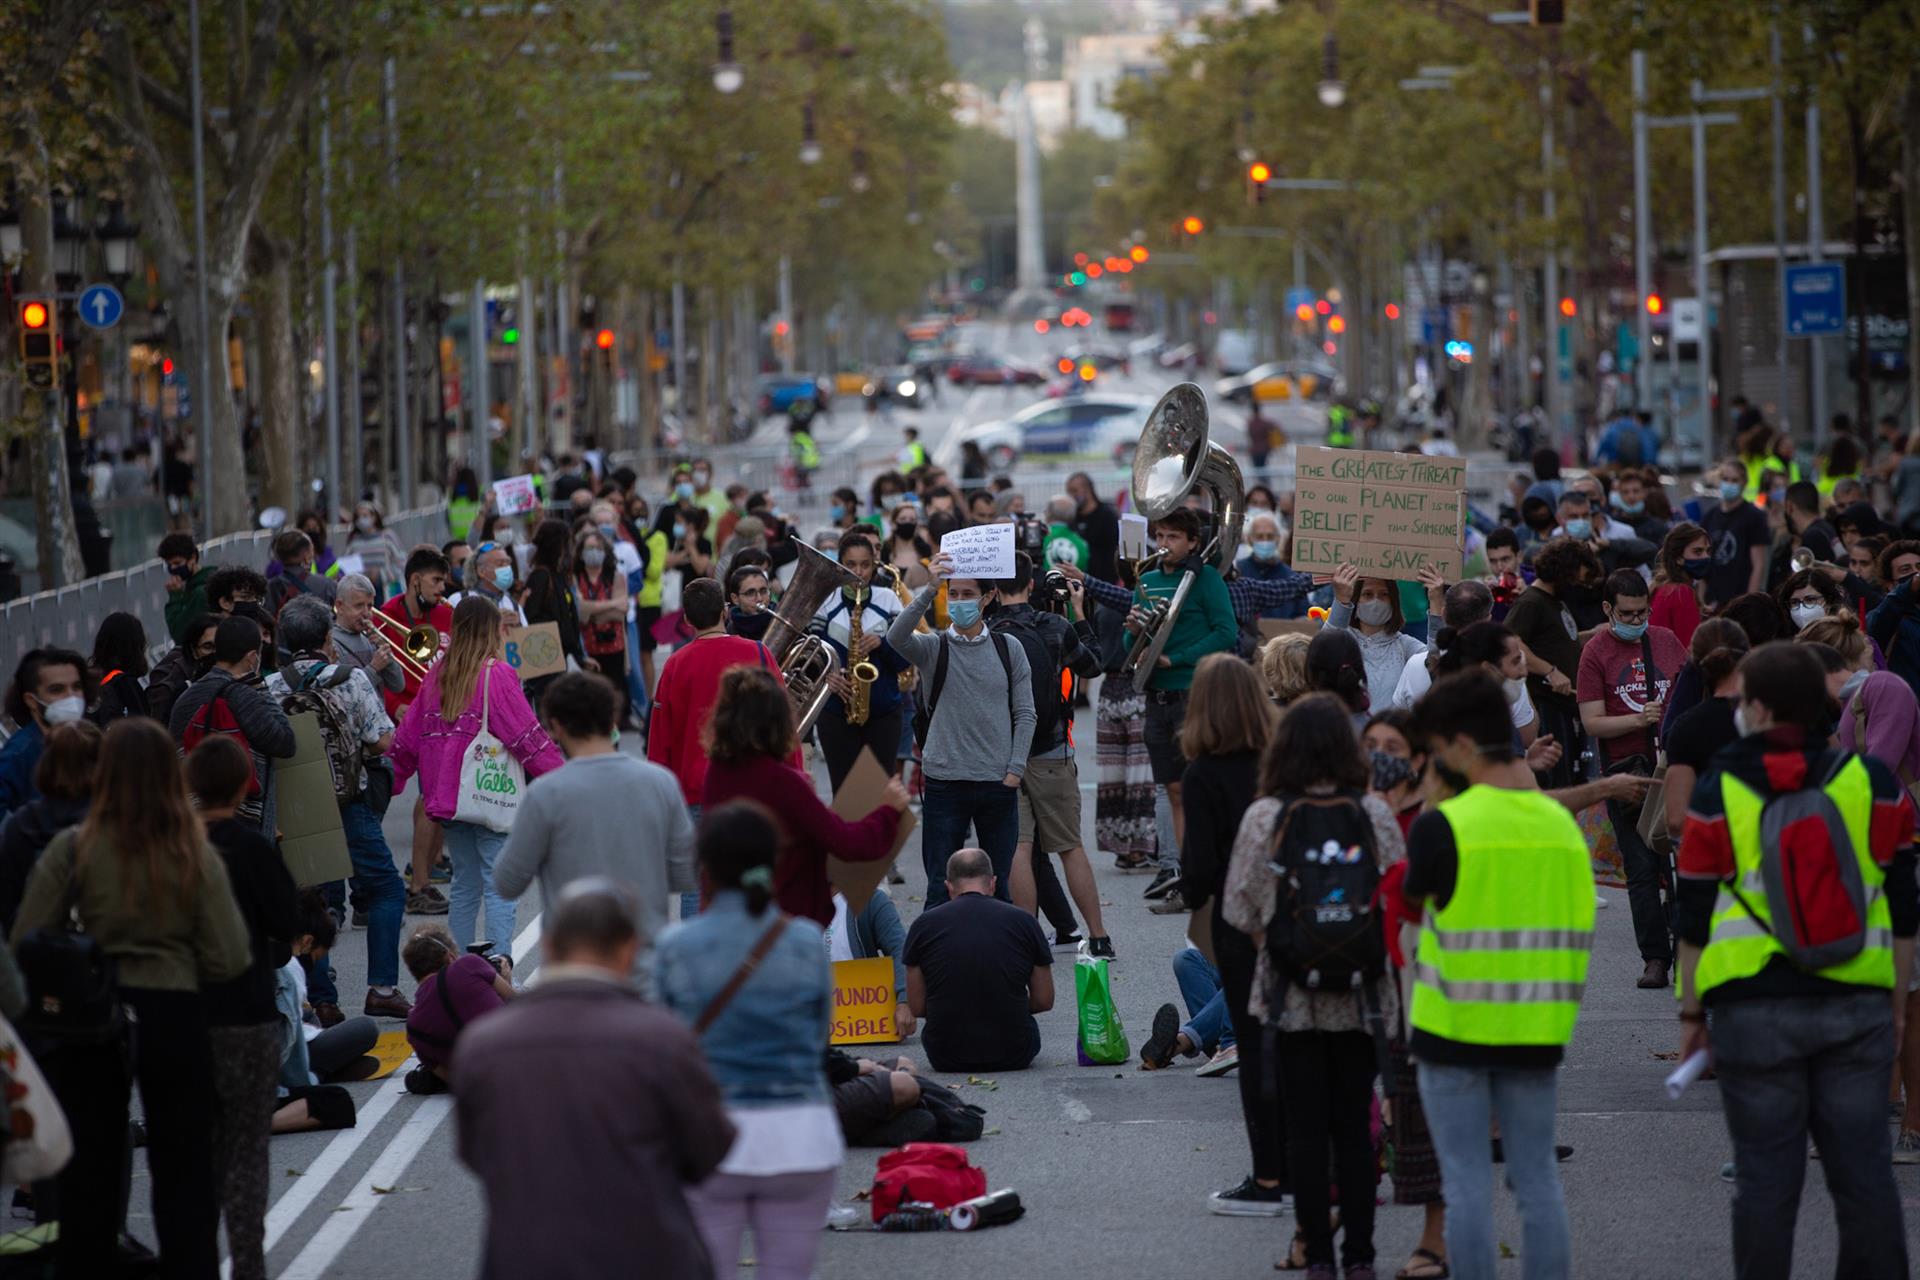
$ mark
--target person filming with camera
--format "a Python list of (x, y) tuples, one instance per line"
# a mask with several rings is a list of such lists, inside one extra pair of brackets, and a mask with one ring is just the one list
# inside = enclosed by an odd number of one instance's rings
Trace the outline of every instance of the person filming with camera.
[(996, 583), (990, 629), (1020, 643), (1027, 655), (1036, 720), (1019, 797), (1019, 838), (1015, 848), (1010, 889), (1013, 902), (1032, 913), (1037, 903), (1035, 855), (1059, 854), (1072, 898), (1086, 922), (1092, 955), (1112, 957), (1112, 943), (1105, 931), (1091, 865), (1081, 841), (1081, 800), (1072, 740), (1072, 681), (1091, 678), (1102, 670), (1099, 642), (1085, 613), (1085, 587), (1052, 569), (1036, 582), (1034, 561), (1024, 552), (1015, 551), (1012, 577)]

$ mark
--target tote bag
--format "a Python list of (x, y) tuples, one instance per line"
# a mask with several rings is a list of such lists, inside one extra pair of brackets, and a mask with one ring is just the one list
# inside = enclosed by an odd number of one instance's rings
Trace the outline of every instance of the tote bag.
[(12, 1025), (0, 1016), (0, 1088), (4, 1088), (5, 1142), (4, 1164), (0, 1166), (0, 1179), (16, 1187), (53, 1176), (66, 1166), (74, 1148), (67, 1120), (50, 1086)]
[(510, 831), (526, 786), (525, 769), (489, 729), (490, 672), (492, 665), (490, 661), (479, 678), (483, 699), (482, 723), (479, 730), (465, 752), (462, 762), (455, 821), (469, 823), (502, 833)]

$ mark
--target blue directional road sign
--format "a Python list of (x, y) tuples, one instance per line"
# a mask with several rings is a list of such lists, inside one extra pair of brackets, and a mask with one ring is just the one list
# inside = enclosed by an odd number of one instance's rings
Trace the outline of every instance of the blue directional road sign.
[(1846, 306), (1843, 263), (1822, 263), (1788, 265), (1786, 269), (1785, 316), (1789, 336), (1806, 337), (1840, 336), (1845, 332)]
[(113, 285), (102, 283), (90, 284), (79, 296), (78, 309), (82, 322), (95, 329), (109, 329), (118, 324), (124, 313), (125, 307), (123, 296)]

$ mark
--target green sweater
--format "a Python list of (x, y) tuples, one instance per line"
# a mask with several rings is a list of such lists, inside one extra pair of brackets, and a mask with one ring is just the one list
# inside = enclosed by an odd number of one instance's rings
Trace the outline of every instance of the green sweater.
[(216, 570), (211, 566), (203, 566), (195, 572), (180, 593), (169, 593), (164, 612), (166, 624), (170, 635), (176, 644), (181, 643), (184, 630), (194, 618), (208, 611), (209, 605), (205, 587)]
[[(144, 849), (128, 857), (103, 844), (89, 845), (76, 901), (83, 927), (115, 961), (120, 987), (194, 992), (204, 984), (230, 980), (244, 973), (250, 962), (250, 939), (232, 890), (225, 864), (210, 845), (201, 843), (196, 887), (184, 900), (173, 882), (158, 887), (149, 884)], [(32, 929), (57, 927), (61, 922), (79, 828), (71, 828), (55, 837), (30, 874), (11, 937), (15, 946)]]
[[(1236, 651), (1238, 630), (1226, 584), (1218, 570), (1208, 565), (1200, 567), (1161, 654), (1172, 664), (1159, 670), (1150, 680), (1149, 689), (1160, 691), (1184, 690), (1190, 687), (1197, 662), (1210, 653)], [(1137, 596), (1142, 602), (1172, 598), (1183, 575), (1180, 570), (1148, 572), (1142, 576)]]

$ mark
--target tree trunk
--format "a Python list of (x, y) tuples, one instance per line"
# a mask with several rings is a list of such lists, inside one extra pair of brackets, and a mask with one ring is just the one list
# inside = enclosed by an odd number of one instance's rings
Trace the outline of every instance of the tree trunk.
[[(1910, 70), (1902, 98), (1901, 132), (1903, 140), (1901, 158), (1907, 297), (1909, 317), (1909, 393), (1908, 398), (1909, 434), (1920, 432), (1920, 71)], [(1869, 423), (1861, 421), (1859, 430), (1863, 439), (1871, 439)]]
[[(64, 408), (57, 375), (54, 388), (41, 392), (26, 390), (22, 405), (31, 422), (30, 463), (36, 522), (36, 552), (42, 590), (78, 583), (87, 575), (79, 551), (72, 503)], [(21, 213), (23, 294), (47, 298), (54, 329), (58, 329), (63, 308), (54, 300), (53, 237), (48, 155), (36, 119), (29, 119), (21, 129), (29, 165), (18, 173)]]
[[(1866, 201), (1867, 164), (1865, 130), (1860, 110), (1849, 101), (1847, 111), (1852, 180), (1852, 231), (1853, 251), (1847, 273), (1846, 293), (1853, 313), (1853, 326), (1856, 343), (1852, 368), (1856, 389), (1856, 422), (1864, 433), (1872, 422), (1871, 356), (1866, 298)], [(1824, 430), (1825, 424), (1815, 424), (1816, 430)]]
[[(302, 433), (302, 411), (293, 328), (291, 257), (284, 246), (256, 226), (249, 243), (249, 265), (254, 283), (254, 303), (260, 359), (258, 392), (261, 417), (261, 507), (278, 506), (287, 512), (290, 522), (302, 505), (300, 481), (295, 462), (295, 443)], [(320, 475), (327, 472), (322, 436)]]

